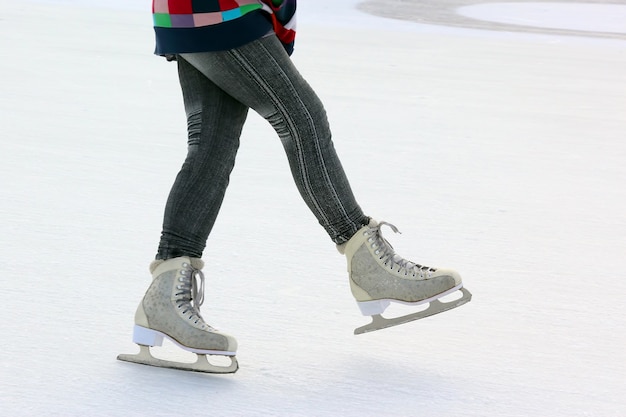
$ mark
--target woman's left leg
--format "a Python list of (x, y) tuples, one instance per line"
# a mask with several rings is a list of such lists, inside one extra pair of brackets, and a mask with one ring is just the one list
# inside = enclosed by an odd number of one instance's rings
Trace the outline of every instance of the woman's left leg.
[(369, 221), (357, 203), (332, 142), (331, 133), (323, 105), (313, 90), (300, 74), (276, 37), (269, 36), (229, 51), (192, 54), (182, 54), (182, 59), (186, 60), (222, 89), (242, 103), (253, 109), (270, 122), (280, 137), (288, 158), (294, 180), (303, 199), (334, 242), (340, 244), (346, 242)]

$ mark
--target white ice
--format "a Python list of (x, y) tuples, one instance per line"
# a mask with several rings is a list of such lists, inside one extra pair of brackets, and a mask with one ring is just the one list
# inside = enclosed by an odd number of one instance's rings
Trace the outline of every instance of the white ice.
[(337, 148), (361, 206), (372, 216), (397, 224), (403, 235), (387, 235), (399, 253), (419, 262), (456, 268), (475, 297), (470, 304), (432, 318), (361, 336), (351, 335), (354, 328), (365, 323), (349, 293), (344, 262), (297, 194), (279, 141), (261, 117), (250, 115), (224, 207), (205, 251), (208, 286), (203, 314), (211, 324), (238, 337), (240, 372), (230, 376), (210, 376), (116, 362), (117, 353), (137, 351), (131, 340), (134, 311), (150, 280), (146, 267), (155, 254), (165, 197), (186, 152), (185, 119), (174, 65), (152, 55), (153, 38), (148, 0), (83, 1), (0, 0), (0, 156), (1, 339), (0, 416), (482, 416), (626, 416), (625, 304), (626, 300), (626, 40), (555, 36), (442, 28), (378, 18), (357, 12), (352, 1), (302, 1), (295, 61), (326, 104)]
[(626, 5), (620, 4), (576, 3), (524, 2), (513, 2), (511, 3), (486, 3), (461, 7), (456, 11), (461, 15), (481, 20), (527, 26), (616, 33), (626, 33)]

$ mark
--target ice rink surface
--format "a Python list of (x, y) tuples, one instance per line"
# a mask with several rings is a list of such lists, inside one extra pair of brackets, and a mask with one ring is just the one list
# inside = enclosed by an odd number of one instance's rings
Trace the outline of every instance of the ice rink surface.
[(225, 204), (205, 252), (207, 288), (203, 314), (209, 323), (238, 337), (240, 372), (230, 376), (210, 376), (116, 362), (117, 353), (136, 351), (131, 339), (134, 310), (150, 280), (147, 267), (155, 253), (164, 201), (185, 153), (186, 125), (174, 64), (155, 58), (148, 0), (108, 1), (0, 0), (0, 122), (0, 173), (1, 317), (0, 416), (424, 416), (617, 417), (626, 415), (625, 303), (626, 299), (626, 47), (622, 2), (512, 3), (440, 1), (437, 14), (412, 2), (389, 1), (386, 12), (349, 0), (301, 1), (295, 62), (326, 104), (337, 148), (360, 204), (370, 216), (395, 223), (404, 234), (387, 236), (399, 253), (418, 262), (456, 268), (475, 297), (470, 304), (445, 314), (372, 334), (353, 336), (352, 329), (365, 323), (349, 292), (344, 261), (297, 195), (279, 140), (260, 117), (250, 114)]

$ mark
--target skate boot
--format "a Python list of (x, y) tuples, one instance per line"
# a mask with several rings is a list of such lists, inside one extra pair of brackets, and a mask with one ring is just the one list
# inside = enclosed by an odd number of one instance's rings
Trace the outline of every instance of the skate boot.
[[(136, 355), (119, 355), (117, 359), (156, 366), (210, 373), (233, 373), (239, 368), (235, 357), (237, 346), (236, 338), (220, 332), (208, 325), (201, 316), (199, 310), (204, 298), (204, 276), (201, 270), (204, 265), (202, 260), (196, 258), (180, 257), (164, 261), (158, 260), (149, 265), (153, 280), (136, 312), (133, 341), (140, 346), (140, 353)], [(198, 354), (197, 362), (191, 364), (164, 360), (153, 357), (150, 352), (151, 346), (161, 346), (165, 337), (182, 349)], [(205, 355), (217, 355), (230, 357), (231, 361), (229, 366), (211, 365)]]
[[(460, 275), (454, 270), (424, 266), (407, 260), (396, 254), (392, 247), (382, 235), (381, 227), (387, 224), (396, 234), (399, 230), (389, 223), (372, 221), (361, 229), (347, 242), (337, 247), (340, 253), (346, 256), (351, 290), (363, 315), (372, 317), (373, 321), (368, 325), (355, 329), (356, 334), (382, 329), (433, 315), (457, 307), (470, 301), (471, 295), (463, 286)], [(429, 304), (428, 309), (412, 314), (391, 319), (380, 316), (392, 302), (414, 305)], [(437, 299), (460, 290), (463, 297), (454, 301), (443, 303)]]

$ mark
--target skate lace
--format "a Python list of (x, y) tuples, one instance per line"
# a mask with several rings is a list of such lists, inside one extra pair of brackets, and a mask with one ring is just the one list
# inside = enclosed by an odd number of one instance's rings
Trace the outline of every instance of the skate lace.
[(370, 228), (371, 232), (366, 232), (366, 236), (371, 236), (367, 239), (374, 251), (375, 255), (377, 255), (384, 265), (399, 273), (404, 273), (405, 276), (409, 276), (423, 278), (430, 278), (432, 274), (436, 269), (431, 267), (418, 264), (405, 259), (396, 254), (392, 246), (383, 236), (381, 227), (385, 225), (391, 228), (394, 233), (401, 233), (395, 225), (382, 221), (376, 226)]
[(181, 313), (196, 324), (200, 323), (203, 328), (211, 328), (204, 321), (200, 313), (200, 307), (204, 301), (205, 276), (202, 271), (194, 268), (192, 266), (185, 263), (182, 270), (180, 272), (179, 283), (176, 287), (178, 291), (175, 295), (180, 298), (176, 299), (177, 306), (181, 311)]

